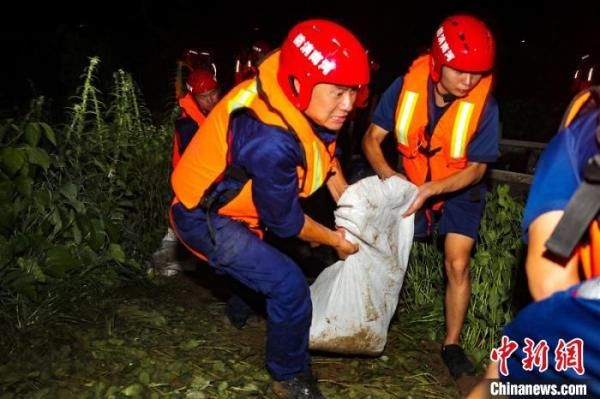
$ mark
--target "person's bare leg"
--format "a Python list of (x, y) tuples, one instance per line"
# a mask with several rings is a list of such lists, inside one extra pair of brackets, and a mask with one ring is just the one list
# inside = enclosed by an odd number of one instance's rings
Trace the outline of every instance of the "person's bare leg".
[(444, 340), (444, 345), (457, 344), (460, 342), (460, 337), (466, 313), (469, 305), (471, 292), (470, 271), (469, 265), (474, 242), (472, 238), (463, 235), (452, 233), (447, 234), (444, 246), (444, 258), (445, 268), (448, 280), (445, 295), (445, 308), (446, 336)]

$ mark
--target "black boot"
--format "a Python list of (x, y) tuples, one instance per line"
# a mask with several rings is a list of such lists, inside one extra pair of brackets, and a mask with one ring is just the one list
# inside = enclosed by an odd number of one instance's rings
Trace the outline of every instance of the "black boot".
[(442, 346), (441, 356), (449, 371), (454, 378), (459, 378), (462, 374), (475, 375), (475, 367), (467, 357), (463, 349), (458, 345), (452, 344), (450, 345)]
[(272, 381), (271, 388), (278, 398), (283, 399), (326, 399), (320, 391), (315, 377), (310, 373), (303, 373), (289, 380), (283, 381)]
[(244, 327), (252, 317), (256, 317), (254, 310), (238, 295), (232, 295), (228, 300), (225, 307), (225, 314), (230, 323), (236, 328), (240, 329)]

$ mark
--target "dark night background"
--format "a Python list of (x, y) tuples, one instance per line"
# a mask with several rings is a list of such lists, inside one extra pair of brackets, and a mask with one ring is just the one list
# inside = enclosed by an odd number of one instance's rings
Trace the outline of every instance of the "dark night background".
[(428, 47), (433, 32), (444, 17), (454, 12), (468, 12), (483, 18), (495, 33), (498, 51), (496, 96), (499, 100), (505, 135), (528, 140), (548, 138), (553, 132), (536, 120), (556, 120), (569, 95), (568, 86), (579, 57), (587, 53), (598, 53), (600, 46), (600, 2), (561, 2), (555, 5), (530, 5), (525, 2), (490, 4), (463, 1), (395, 3), (387, 6), (373, 1), (357, 3), (288, 1), (267, 7), (258, 2), (208, 4), (200, 1), (177, 0), (157, 2), (139, 0), (134, 2), (109, 2), (80, 4), (68, 12), (69, 18), (49, 16), (57, 12), (53, 5), (46, 4), (43, 8), (27, 4), (12, 18), (6, 13), (0, 40), (3, 61), (0, 85), (0, 113), (5, 114), (14, 110), (23, 110), (31, 97), (42, 95), (52, 99), (54, 117), (60, 119), (62, 110), (80, 82), (80, 76), (89, 56), (97, 55), (101, 58), (100, 79), (102, 90), (110, 83), (110, 74), (118, 67), (133, 73), (150, 108), (156, 115), (165, 111), (172, 102), (175, 61), (185, 47), (212, 48), (216, 56), (219, 79), (227, 89), (232, 79), (235, 52), (258, 38), (277, 46), (293, 23), (312, 17), (325, 17), (339, 22), (354, 31), (382, 64), (382, 69), (374, 81), (374, 91), (383, 89), (398, 75), (402, 74), (418, 52)]

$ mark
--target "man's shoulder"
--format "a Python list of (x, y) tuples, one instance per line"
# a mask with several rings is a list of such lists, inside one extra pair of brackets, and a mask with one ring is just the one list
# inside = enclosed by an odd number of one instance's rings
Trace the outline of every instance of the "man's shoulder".
[(596, 142), (596, 131), (600, 124), (600, 109), (596, 109), (577, 117), (570, 126), (564, 129), (559, 134), (565, 135), (565, 139), (571, 140), (574, 146), (583, 149), (591, 149), (587, 147), (594, 147), (592, 144)]
[(571, 125), (559, 131), (552, 139), (547, 146), (545, 152), (547, 152), (546, 157), (552, 155), (551, 158), (555, 158), (557, 153), (563, 152), (567, 154), (573, 165), (583, 166), (589, 158), (599, 152), (599, 144), (596, 139), (596, 130), (599, 126), (600, 110), (596, 110), (585, 114), (576, 118)]
[(397, 94), (395, 96), (399, 96), (401, 92), (403, 85), (404, 77), (405, 76), (401, 75), (396, 77), (393, 81), (388, 87), (388, 92)]
[(497, 112), (499, 107), (498, 104), (497, 100), (494, 95), (490, 93), (487, 97), (486, 105), (485, 105), (487, 109), (491, 110), (495, 110)]
[(246, 149), (246, 152), (252, 152), (251, 158), (260, 157), (267, 155), (271, 158), (287, 158), (291, 155), (297, 156), (300, 153), (298, 140), (292, 133), (278, 126), (266, 124), (260, 120), (250, 112), (241, 112), (232, 117), (232, 128), (234, 139)]

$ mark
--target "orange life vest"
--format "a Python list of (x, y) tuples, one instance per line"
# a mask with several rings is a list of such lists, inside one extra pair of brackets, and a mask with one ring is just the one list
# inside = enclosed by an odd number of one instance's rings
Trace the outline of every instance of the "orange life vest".
[(589, 242), (580, 246), (577, 251), (583, 274), (588, 279), (600, 276), (600, 225), (597, 219), (591, 223), (589, 230)]
[(467, 95), (452, 102), (432, 130), (433, 134), (428, 140), (426, 131), (429, 121), (428, 105), (429, 101), (429, 73), (430, 55), (425, 55), (416, 59), (404, 77), (401, 92), (395, 114), (395, 132), (398, 150), (401, 154), (404, 170), (410, 181), (421, 186), (429, 176), (430, 180), (440, 180), (465, 168), (468, 164), (467, 149), (469, 143), (476, 132), (492, 86), (492, 75), (484, 77)]
[[(277, 83), (277, 72), (279, 64), (279, 52), (275, 52), (260, 65), (258, 76), (253, 79), (242, 82), (226, 95), (211, 112), (189, 145), (172, 175), (171, 181), (175, 196), (175, 202), (180, 202), (188, 209), (198, 206), (209, 188), (222, 178), (229, 164), (229, 124), (232, 113), (248, 108), (265, 125), (277, 126), (290, 132), (297, 137), (304, 153), (304, 165), (297, 166), (300, 196), (307, 197), (321, 187), (329, 175), (334, 157), (336, 143), (324, 144), (314, 131), (306, 117), (289, 101)], [(259, 218), (252, 196), (252, 183), (251, 179), (246, 182), (241, 190), (230, 202), (219, 208), (218, 213), (242, 221), (258, 233)]]
[[(586, 239), (580, 242), (574, 252), (578, 258), (582, 274), (588, 279), (600, 276), (600, 224), (597, 213), (594, 219), (590, 222)], [(581, 92), (573, 99), (563, 117), (561, 124), (561, 129), (569, 126), (574, 119), (578, 116), (583, 109), (588, 107), (591, 100), (596, 102), (595, 108), (598, 106), (598, 97), (600, 97), (600, 87), (593, 87), (589, 89)], [(551, 245), (556, 238), (559, 244), (565, 242), (557, 237), (571, 236), (570, 229), (557, 233), (562, 224), (567, 225), (570, 223), (562, 220), (570, 217), (569, 212), (570, 212), (571, 200), (562, 218), (546, 245)], [(596, 195), (592, 198), (586, 198), (585, 201), (593, 201), (596, 205), (600, 200)], [(574, 207), (576, 213), (581, 214), (581, 208)], [(585, 182), (582, 184), (598, 184), (598, 182)], [(592, 98), (595, 90), (596, 98)], [(577, 234), (574, 238), (576, 239), (581, 235)], [(599, 125), (596, 129), (600, 129)], [(563, 252), (567, 252), (566, 248)], [(587, 165), (590, 167), (591, 163)]]
[[(206, 119), (206, 117), (199, 109), (191, 93), (188, 93), (178, 100), (180, 106), (182, 110), (180, 118), (184, 118), (188, 117), (194, 120), (198, 126), (198, 129), (203, 124)], [(172, 164), (174, 170), (181, 157), (181, 137), (177, 131), (173, 136), (173, 141)]]

